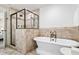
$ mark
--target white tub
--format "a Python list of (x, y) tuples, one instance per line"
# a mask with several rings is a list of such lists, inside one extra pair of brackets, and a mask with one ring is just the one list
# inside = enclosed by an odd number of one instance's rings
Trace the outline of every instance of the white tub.
[(66, 47), (79, 46), (79, 42), (77, 42), (73, 40), (67, 39), (63, 39), (57, 38), (55, 43), (55, 41), (51, 41), (50, 38), (51, 37), (36, 37), (33, 39), (37, 42), (38, 48), (36, 49), (39, 55), (40, 54), (49, 54), (47, 55), (51, 54), (56, 55), (61, 55), (62, 53), (61, 54), (60, 50), (62, 47)]

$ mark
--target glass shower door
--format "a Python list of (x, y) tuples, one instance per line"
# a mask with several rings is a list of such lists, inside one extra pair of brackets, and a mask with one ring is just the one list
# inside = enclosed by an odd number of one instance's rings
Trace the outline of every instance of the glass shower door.
[(16, 44), (16, 39), (15, 41), (16, 33), (16, 14), (12, 14), (14, 15), (11, 15), (11, 25), (10, 23), (11, 27), (11, 45), (15, 46)]

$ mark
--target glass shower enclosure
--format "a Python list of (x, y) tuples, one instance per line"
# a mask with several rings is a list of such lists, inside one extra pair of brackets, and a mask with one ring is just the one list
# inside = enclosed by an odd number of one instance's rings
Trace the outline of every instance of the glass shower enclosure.
[(11, 38), (10, 43), (12, 46), (16, 46), (16, 37), (15, 39), (16, 35), (16, 29), (38, 29), (39, 27), (39, 15), (36, 14), (32, 11), (25, 9), (21, 9), (23, 10), (20, 10), (10, 15), (10, 31), (11, 37), (10, 35)]

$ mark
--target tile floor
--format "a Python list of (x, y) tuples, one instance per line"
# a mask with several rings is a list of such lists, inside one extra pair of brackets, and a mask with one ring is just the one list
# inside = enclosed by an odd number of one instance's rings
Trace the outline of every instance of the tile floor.
[(28, 53), (26, 54), (29, 55), (38, 55), (36, 51), (34, 50)]
[[(25, 55), (21, 53), (14, 49), (7, 47), (8, 48), (3, 48), (3, 43), (4, 42), (0, 41), (0, 55)], [(27, 55), (37, 55), (35, 50), (33, 51), (32, 51), (26, 54)]]
[(0, 48), (0, 55), (21, 55), (23, 54), (11, 48)]
[[(7, 48), (9, 47), (5, 48), (0, 48), (0, 55), (25, 55), (11, 48)], [(26, 54), (27, 55), (37, 55), (36, 52), (37, 51), (32, 51)]]

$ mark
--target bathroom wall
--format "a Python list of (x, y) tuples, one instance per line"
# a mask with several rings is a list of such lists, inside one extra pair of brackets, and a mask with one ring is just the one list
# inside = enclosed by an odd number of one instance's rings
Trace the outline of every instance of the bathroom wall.
[(6, 12), (4, 8), (0, 7), (0, 32), (1, 30), (1, 29), (5, 29), (5, 25), (4, 27), (5, 23), (5, 17), (6, 19), (5, 14)]
[[(79, 7), (76, 5), (68, 4), (70, 5), (60, 4), (55, 4), (41, 8), (40, 9), (40, 28), (44, 28), (57, 27), (70, 27), (75, 25), (73, 24), (77, 22), (76, 18), (77, 19), (79, 15), (77, 15), (79, 12), (79, 8), (78, 10)], [(77, 12), (78, 12), (78, 13), (77, 14)], [(75, 21), (75, 22), (74, 23), (74, 21)], [(78, 23), (79, 23), (79, 22), (78, 21)]]
[(38, 35), (46, 37), (50, 37), (50, 31), (54, 31), (54, 29), (57, 33), (57, 38), (64, 38), (74, 40), (79, 41), (79, 28), (77, 27), (57, 27), (53, 28), (44, 28), (40, 29), (40, 34)]
[(74, 14), (73, 19), (74, 26), (79, 26), (79, 5), (77, 9), (76, 7), (76, 10)]
[(4, 30), (4, 18), (5, 20), (4, 12), (1, 12), (0, 10), (0, 32), (3, 27)]
[(78, 41), (79, 41), (79, 5), (74, 5), (76, 4), (72, 5), (72, 4), (67, 5), (63, 4), (65, 5), (62, 4), (58, 5), (60, 4), (57, 4), (53, 5), (47, 6), (43, 8), (40, 8), (40, 22), (39, 20), (40, 24), (40, 30), (39, 28), (40, 34), (38, 35), (43, 36), (50, 36), (50, 31), (52, 31), (56, 30), (57, 34), (57, 37), (60, 38), (67, 38), (72, 39)]

